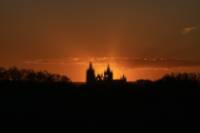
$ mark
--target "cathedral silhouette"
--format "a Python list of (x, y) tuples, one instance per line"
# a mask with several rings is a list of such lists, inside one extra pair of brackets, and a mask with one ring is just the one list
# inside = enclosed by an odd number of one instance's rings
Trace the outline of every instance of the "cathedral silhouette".
[(89, 64), (89, 67), (86, 72), (86, 83), (88, 84), (103, 83), (114, 83), (118, 82), (122, 83), (123, 82), (127, 82), (127, 80), (125, 76), (124, 75), (119, 79), (115, 79), (114, 81), (113, 76), (113, 72), (110, 67), (109, 65), (108, 65), (106, 70), (105, 70), (103, 75), (97, 74), (97, 77), (95, 74), (95, 69), (94, 69), (91, 61)]

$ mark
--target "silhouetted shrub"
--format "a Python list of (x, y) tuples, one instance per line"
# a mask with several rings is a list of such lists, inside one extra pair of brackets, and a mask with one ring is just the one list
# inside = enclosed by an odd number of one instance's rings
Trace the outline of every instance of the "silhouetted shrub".
[(0, 81), (18, 82), (35, 82), (39, 83), (50, 82), (54, 83), (55, 82), (62, 82), (69, 83), (70, 81), (70, 79), (68, 77), (56, 74), (52, 74), (46, 71), (42, 71), (36, 72), (32, 70), (24, 69), (18, 69), (17, 67), (13, 67), (8, 69), (2, 68), (0, 68)]

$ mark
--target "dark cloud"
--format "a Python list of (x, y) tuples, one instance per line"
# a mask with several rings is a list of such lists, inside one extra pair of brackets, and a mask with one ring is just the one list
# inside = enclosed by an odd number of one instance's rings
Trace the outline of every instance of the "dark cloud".
[(140, 58), (122, 57), (96, 57), (90, 58), (72, 57), (66, 57), (68, 58), (54, 59), (42, 59), (25, 61), (24, 64), (27, 64), (32, 65), (30, 64), (39, 65), (44, 65), (42, 64), (51, 65), (57, 65), (55, 64), (62, 65), (88, 65), (88, 64), (90, 61), (94, 63), (96, 65), (97, 65), (116, 64), (121, 67), (128, 68), (170, 68), (185, 67), (189, 67), (200, 66), (200, 61), (190, 61), (179, 59), (175, 59), (157, 58)]
[(198, 27), (194, 26), (190, 26), (183, 28), (182, 33), (184, 35), (185, 35), (189, 34), (198, 29)]

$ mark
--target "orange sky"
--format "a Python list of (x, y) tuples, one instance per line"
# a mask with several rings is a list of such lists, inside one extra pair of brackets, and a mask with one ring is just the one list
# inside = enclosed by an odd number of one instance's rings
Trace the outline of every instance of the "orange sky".
[(86, 71), (89, 65), (89, 63), (91, 60), (96, 71), (96, 75), (98, 74), (102, 74), (106, 68), (108, 64), (109, 64), (114, 73), (114, 78), (116, 79), (120, 78), (123, 74), (126, 75), (127, 79), (130, 81), (132, 81), (140, 79), (148, 79), (155, 80), (159, 78), (168, 73), (187, 72), (200, 72), (200, 62), (193, 61), (188, 61), (177, 59), (152, 58), (141, 58), (119, 57), (94, 57), (90, 58), (76, 57), (64, 57), (66, 58), (54, 59), (49, 59), (29, 60), (24, 62), (18, 67), (32, 68), (30, 69), (41, 70), (47, 70), (54, 73), (64, 74), (68, 76), (73, 81), (81, 81), (81, 82), (85, 81)]
[(56, 73), (65, 74), (74, 81), (84, 81), (85, 77), (85, 71), (91, 58), (95, 58), (94, 64), (98, 72), (102, 72), (109, 62), (113, 70), (116, 78), (123, 74), (127, 75), (128, 80), (134, 80), (142, 78), (154, 79), (158, 78), (164, 74), (172, 72), (199, 72), (200, 52), (200, 34), (199, 30), (200, 24), (200, 17), (199, 12), (200, 4), (200, 0), (175, 0), (171, 1), (161, 0), (156, 0), (152, 1), (146, 0), (69, 0), (45, 0), (41, 1), (31, 0), (0, 0), (0, 65), (6, 67), (17, 66), (25, 68), (30, 68), (38, 70), (45, 70)]

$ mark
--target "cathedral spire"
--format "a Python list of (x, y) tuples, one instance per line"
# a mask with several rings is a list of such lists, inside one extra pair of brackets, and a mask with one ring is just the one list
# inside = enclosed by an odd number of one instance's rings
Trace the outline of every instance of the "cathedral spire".
[(93, 67), (92, 62), (89, 62), (89, 68), (92, 69)]
[(107, 69), (104, 73), (104, 80), (107, 81), (112, 81), (113, 79), (113, 73), (110, 68), (110, 65), (108, 63)]
[(95, 70), (93, 69), (92, 62), (89, 63), (89, 68), (87, 69), (86, 76), (86, 82), (89, 84), (95, 83), (96, 79), (95, 74)]
[(108, 64), (107, 66), (107, 70), (111, 71), (110, 70), (110, 65)]

